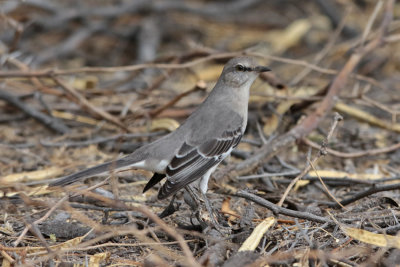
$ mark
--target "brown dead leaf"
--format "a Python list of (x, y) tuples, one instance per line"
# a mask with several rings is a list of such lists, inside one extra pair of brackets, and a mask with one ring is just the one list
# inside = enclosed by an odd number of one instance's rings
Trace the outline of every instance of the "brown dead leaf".
[(269, 34), (269, 40), (272, 46), (272, 54), (280, 54), (284, 52), (291, 47), (297, 45), (301, 39), (310, 29), (312, 25), (309, 19), (298, 19), (289, 25), (285, 30), (281, 31), (277, 31)]
[(55, 177), (63, 173), (63, 170), (57, 167), (51, 167), (41, 170), (33, 171), (29, 172), (25, 172), (12, 174), (6, 176), (0, 177), (0, 185), (4, 185), (21, 182), (25, 182), (43, 180), (48, 178)]
[[(69, 249), (78, 245), (91, 233), (92, 233), (92, 230), (85, 234), (85, 235), (74, 238), (62, 243), (56, 245), (50, 246), (51, 249), (56, 250), (69, 250)], [(40, 252), (47, 253), (47, 251), (45, 247), (27, 247), (29, 248), (25, 248), (27, 252), (29, 252), (33, 253)]]
[(298, 181), (297, 181), (293, 189), (293, 191), (297, 191), (298, 189), (307, 185), (311, 182), (307, 180), (300, 180)]
[(68, 120), (75, 121), (89, 125), (92, 125), (97, 126), (101, 124), (103, 125), (100, 127), (107, 129), (114, 130), (118, 128), (113, 125), (109, 124), (102, 124), (102, 122), (101, 120), (97, 120), (90, 117), (82, 116), (83, 115), (78, 115), (66, 112), (62, 112), (54, 110), (52, 110), (51, 114), (54, 118), (55, 117)]
[(73, 87), (79, 90), (92, 89), (96, 87), (98, 83), (98, 77), (91, 75), (83, 77), (74, 79), (73, 83)]
[[(385, 175), (380, 174), (364, 173), (360, 174), (356, 173), (349, 173), (340, 171), (326, 170), (318, 170), (318, 172), (319, 176), (323, 177), (336, 178), (346, 178), (357, 179), (368, 180), (381, 179), (385, 177)], [(317, 173), (314, 171), (310, 171), (307, 176), (314, 177), (318, 177)]]
[(271, 227), (275, 224), (276, 220), (274, 217), (269, 217), (264, 220), (254, 229), (252, 233), (245, 241), (239, 249), (238, 251), (254, 251), (257, 247), (261, 239), (270, 227)]
[(365, 243), (370, 244), (381, 247), (393, 247), (399, 249), (400, 249), (400, 237), (398, 236), (394, 236), (382, 234), (373, 233), (369, 231), (345, 226), (341, 226), (342, 229), (346, 234), (354, 239), (358, 240)]
[(180, 125), (176, 120), (169, 118), (159, 118), (161, 119), (156, 119), (152, 120), (150, 128), (151, 131), (162, 130), (166, 130), (170, 132), (171, 132), (177, 129)]
[(282, 96), (292, 97), (294, 99), (289, 99), (285, 101), (280, 102), (280, 104), (276, 107), (275, 112), (271, 116), (264, 120), (265, 122), (263, 127), (263, 131), (266, 136), (270, 136), (277, 128), (279, 124), (281, 115), (285, 114), (292, 106), (303, 101), (295, 98), (305, 98), (316, 93), (318, 89), (314, 87), (303, 86), (295, 89), (293, 88), (289, 88), (286, 90), (277, 91), (275, 95)]
[(236, 218), (240, 218), (240, 215), (235, 212), (235, 211), (230, 208), (230, 203), (231, 197), (226, 197), (222, 203), (221, 210), (222, 213), (230, 215), (228, 219), (229, 224), (230, 223), (236, 219)]
[(340, 102), (337, 102), (334, 108), (339, 112), (345, 113), (359, 120), (365, 121), (366, 122), (370, 124), (378, 126), (382, 128), (397, 132), (400, 132), (400, 124), (398, 123), (394, 123), (387, 121), (384, 120), (366, 112), (353, 106), (350, 106)]
[(196, 70), (196, 74), (197, 74), (199, 80), (208, 81), (216, 81), (221, 73), (223, 68), (223, 65), (219, 64), (215, 64), (211, 65), (207, 65), (207, 67), (202, 67)]
[(100, 263), (104, 261), (108, 260), (111, 255), (111, 252), (107, 251), (109, 252), (104, 252), (95, 254), (91, 256), (90, 257), (88, 266), (91, 267), (96, 267), (100, 266)]

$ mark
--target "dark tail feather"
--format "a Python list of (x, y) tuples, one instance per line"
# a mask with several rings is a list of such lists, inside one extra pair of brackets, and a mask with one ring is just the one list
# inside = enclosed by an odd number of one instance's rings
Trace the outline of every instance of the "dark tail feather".
[(154, 174), (147, 184), (146, 185), (143, 190), (143, 194), (144, 193), (155, 185), (167, 176), (164, 174), (154, 173)]
[(127, 167), (131, 164), (127, 164), (126, 158), (122, 158), (115, 161), (107, 162), (78, 172), (61, 178), (50, 184), (49, 186), (60, 186), (70, 184), (77, 181), (82, 179), (91, 177), (112, 171), (113, 170), (117, 170), (123, 167)]

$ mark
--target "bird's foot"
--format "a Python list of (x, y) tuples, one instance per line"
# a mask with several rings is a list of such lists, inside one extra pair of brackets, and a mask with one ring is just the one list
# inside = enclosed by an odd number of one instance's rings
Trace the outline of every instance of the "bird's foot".
[(214, 210), (212, 207), (210, 202), (205, 193), (202, 193), (204, 204), (211, 220), (211, 225), (218, 231), (222, 234), (231, 229), (230, 227), (226, 227), (220, 224), (217, 219), (218, 217), (218, 213), (216, 212), (214, 212)]
[[(190, 206), (197, 219), (201, 225), (204, 231), (211, 227), (217, 230), (222, 233), (227, 231), (230, 227), (223, 226), (218, 222), (217, 218), (217, 214), (212, 207), (207, 196), (203, 193), (201, 198), (196, 194), (190, 186), (187, 186), (186, 189), (187, 189), (184, 195), (185, 202)], [(203, 213), (203, 210), (207, 210), (208, 216)], [(205, 209), (204, 208), (205, 205)]]

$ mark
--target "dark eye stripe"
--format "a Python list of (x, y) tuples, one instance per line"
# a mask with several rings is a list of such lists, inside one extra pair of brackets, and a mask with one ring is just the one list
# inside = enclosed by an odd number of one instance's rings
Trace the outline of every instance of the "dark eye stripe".
[(242, 72), (247, 71), (253, 71), (253, 68), (244, 66), (245, 65), (239, 64), (235, 66), (235, 69), (238, 71), (244, 71)]
[(244, 72), (248, 71), (250, 72), (254, 70), (252, 67), (248, 67), (239, 63), (240, 64), (238, 64), (234, 67), (236, 71)]

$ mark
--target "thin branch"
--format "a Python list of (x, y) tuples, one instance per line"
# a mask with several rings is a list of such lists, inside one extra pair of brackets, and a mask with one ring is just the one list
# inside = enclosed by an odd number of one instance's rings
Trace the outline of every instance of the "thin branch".
[[(131, 72), (149, 68), (166, 69), (182, 69), (189, 68), (208, 61), (222, 59), (226, 59), (238, 56), (245, 55), (253, 56), (265, 59), (266, 60), (290, 64), (305, 67), (317, 72), (329, 75), (334, 75), (339, 74), (337, 70), (321, 67), (303, 60), (292, 59), (253, 52), (245, 50), (246, 51), (220, 53), (213, 51), (209, 51), (207, 56), (184, 63), (146, 63), (133, 65), (112, 67), (86, 67), (62, 70), (52, 69), (46, 69), (34, 71), (31, 70), (27, 71), (0, 71), (0, 78), (33, 77), (46, 77), (63, 76), (84, 73), (103, 73), (126, 72)], [(385, 87), (373, 78), (357, 74), (351, 74), (350, 77), (353, 77), (359, 80), (367, 82), (380, 88), (384, 88)]]
[(59, 79), (60, 78), (53, 77), (53, 80), (69, 95), (73, 97), (78, 104), (84, 107), (96, 115), (101, 117), (110, 122), (118, 126), (127, 131), (129, 131), (129, 130), (120, 120), (99, 108), (98, 108), (93, 105), (84, 97), (80, 94), (73, 88), (68, 85)]
[(195, 87), (189, 90), (178, 95), (167, 103), (166, 104), (151, 111), (150, 114), (151, 117), (155, 117), (165, 110), (166, 109), (174, 105), (180, 100), (184, 97), (185, 97), (191, 94), (200, 90), (205, 90), (205, 84), (203, 83), (197, 83)]
[[(56, 132), (63, 134), (70, 132), (69, 128), (59, 120), (56, 118), (51, 117), (27, 105), (18, 98), (5, 90), (0, 89), (0, 99), (5, 101), (10, 104), (14, 106), (41, 123), (45, 126), (51, 129)], [(5, 86), (0, 86), (3, 87)]]
[(120, 208), (131, 211), (136, 211), (141, 213), (148, 217), (152, 221), (155, 223), (170, 236), (177, 240), (182, 250), (185, 255), (185, 259), (189, 266), (200, 266), (195, 259), (190, 249), (185, 240), (176, 230), (169, 226), (161, 219), (147, 207), (143, 205), (128, 205), (120, 201), (117, 201), (113, 199), (109, 199), (99, 195), (92, 193), (87, 190), (91, 190), (89, 188), (80, 192), (86, 195), (99, 200), (113, 207)]
[(342, 120), (342, 117), (337, 113), (336, 112), (334, 119), (334, 120), (326, 137), (323, 141), (319, 149), (319, 152), (313, 161), (309, 161), (309, 165), (294, 179), (292, 181), (288, 186), (285, 191), (277, 205), (282, 206), (284, 201), (292, 188), (295, 184), (311, 170), (311, 168), (315, 166), (320, 157), (326, 155), (326, 147), (333, 134), (333, 132), (336, 127), (338, 122)]
[(309, 163), (312, 168), (317, 175), (319, 180), (321, 183), (323, 187), (329, 196), (342, 208), (347, 211), (347, 210), (337, 199), (330, 191), (327, 187), (320, 175), (319, 175), (317, 170), (311, 161), (308, 160)]
[(66, 200), (68, 199), (68, 196), (66, 196), (61, 199), (54, 205), (53, 205), (45, 215), (39, 219), (30, 224), (27, 225), (21, 233), (15, 242), (13, 243), (14, 247), (18, 246), (18, 245), (26, 234), (30, 228), (34, 227), (32, 226), (43, 222)]
[(362, 46), (364, 44), (372, 28), (372, 26), (379, 12), (383, 5), (383, 1), (381, 0), (379, 0), (376, 5), (372, 14), (369, 18), (362, 35), (361, 42)]
[(341, 204), (332, 202), (331, 203), (327, 203), (328, 206), (334, 208), (338, 208), (340, 204), (345, 206), (358, 200), (366, 197), (373, 194), (380, 192), (400, 189), (400, 183), (395, 183), (397, 184), (381, 185), (374, 185), (370, 188), (364, 191), (357, 193), (354, 194), (350, 197), (339, 202)]
[(53, 142), (46, 140), (40, 140), (40, 144), (46, 147), (80, 147), (87, 146), (95, 144), (99, 144), (117, 140), (120, 139), (128, 139), (135, 138), (148, 137), (159, 136), (165, 133), (164, 131), (156, 131), (158, 132), (141, 133), (119, 134), (107, 137), (98, 137), (96, 138), (83, 141), (77, 141)]
[(312, 214), (308, 212), (304, 212), (291, 210), (277, 205), (265, 199), (244, 190), (240, 190), (232, 196), (241, 197), (247, 199), (267, 208), (276, 214), (281, 214), (297, 218), (304, 219), (321, 223), (333, 223), (330, 219)]
[[(342, 152), (338, 151), (328, 148), (326, 148), (327, 153), (334, 156), (344, 158), (354, 158), (367, 156), (371, 156), (394, 151), (398, 149), (400, 149), (400, 143), (398, 143), (387, 147), (367, 150), (355, 152)], [(303, 138), (302, 141), (303, 142), (307, 145), (314, 148), (319, 148), (318, 144), (306, 138)]]

